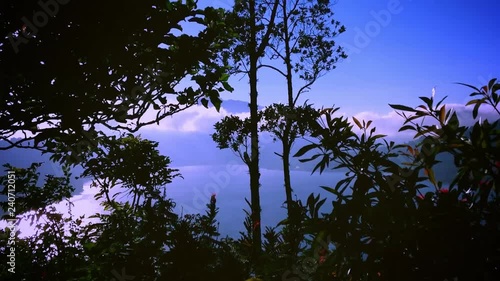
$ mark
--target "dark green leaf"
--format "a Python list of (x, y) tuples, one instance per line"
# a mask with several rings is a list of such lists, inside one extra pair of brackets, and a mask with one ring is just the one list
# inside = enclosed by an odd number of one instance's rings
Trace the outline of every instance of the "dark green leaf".
[(468, 84), (462, 83), (457, 82), (456, 84), (462, 85), (473, 89), (477, 92), (481, 92), (479, 88), (478, 90), (478, 88)]
[(206, 108), (208, 108), (208, 100), (206, 98), (202, 98), (201, 101), (202, 105)]
[(317, 144), (308, 144), (310, 145), (306, 145), (299, 149), (299, 151), (292, 157), (300, 157), (302, 156), (309, 151), (317, 147)]
[(416, 112), (418, 111), (410, 107), (402, 105), (393, 104), (389, 104), (390, 107), (396, 110), (399, 110), (412, 112)]
[(416, 131), (416, 128), (414, 126), (410, 125), (406, 125), (402, 127), (399, 129), (399, 132), (407, 130), (412, 130)]
[(222, 101), (218, 96), (215, 97), (213, 96), (210, 97), (210, 102), (213, 104), (217, 111), (218, 113), (220, 110), (220, 109)]
[(431, 98), (425, 97), (419, 97), (420, 99), (426, 103), (428, 109), (432, 109), (432, 104), (433, 102)]

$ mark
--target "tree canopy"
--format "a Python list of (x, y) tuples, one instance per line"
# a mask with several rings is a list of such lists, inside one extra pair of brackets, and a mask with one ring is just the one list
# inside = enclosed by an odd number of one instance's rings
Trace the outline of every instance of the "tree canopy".
[[(155, 123), (164, 118), (200, 102), (207, 105), (209, 100), (218, 108), (220, 104), (219, 93), (225, 90), (223, 85), (227, 79), (226, 68), (221, 50), (230, 43), (231, 30), (224, 24), (224, 10), (208, 7), (202, 10), (197, 8), (195, 1), (179, 2), (149, 0), (145, 1), (84, 1), (3, 1), (0, 5), (0, 49), (0, 97), (0, 138), (10, 143), (7, 147), (29, 147), (52, 152), (57, 142), (69, 145), (81, 144), (76, 150), (81, 153), (103, 129), (136, 131), (142, 126)], [(12, 134), (22, 131), (31, 133), (14, 142), (9, 141)], [(155, 118), (147, 119), (143, 116), (148, 109), (157, 113)], [(182, 32), (186, 28), (197, 31)]]

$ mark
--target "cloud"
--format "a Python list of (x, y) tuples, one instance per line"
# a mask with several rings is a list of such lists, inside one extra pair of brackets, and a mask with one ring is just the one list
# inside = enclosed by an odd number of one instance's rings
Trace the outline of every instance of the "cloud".
[[(92, 223), (99, 223), (99, 218), (89, 218), (96, 214), (104, 214), (108, 213), (101, 204), (104, 202), (104, 198), (96, 199), (95, 196), (99, 191), (99, 187), (91, 187), (92, 181), (84, 183), (82, 192), (74, 195), (68, 201), (72, 203), (71, 207), (67, 200), (64, 200), (58, 203), (48, 206), (47, 208), (54, 207), (56, 212), (62, 214), (64, 218), (68, 218), (70, 211), (73, 216), (73, 221), (82, 216), (82, 226)], [(35, 226), (37, 224), (36, 220), (33, 225), (30, 225), (30, 219), (27, 217), (34, 212), (30, 212), (23, 215), (23, 218), (20, 219), (19, 224), (16, 228), (20, 231), (19, 238), (29, 237), (35, 235), (36, 231)], [(110, 197), (113, 197), (117, 193), (126, 191), (128, 190), (118, 185), (110, 189)], [(130, 201), (132, 199), (128, 193), (121, 193), (116, 198), (118, 202)], [(8, 222), (1, 220), (0, 223), (0, 229), (4, 229), (8, 226)], [(46, 221), (46, 216), (41, 216), (37, 223), (44, 225)], [(68, 236), (70, 232), (66, 225), (65, 231)]]
[[(212, 132), (214, 124), (226, 116), (231, 115), (239, 116), (241, 118), (245, 118), (250, 116), (249, 112), (240, 112), (233, 110), (229, 110), (221, 106), (219, 113), (213, 106), (206, 108), (201, 105), (195, 105), (185, 110), (165, 118), (159, 122), (159, 125), (155, 124), (143, 127), (140, 131), (179, 132)], [(156, 119), (157, 110), (149, 109), (141, 119), (147, 121)], [(11, 138), (22, 138), (35, 136), (28, 131), (17, 131)], [(39, 129), (44, 129), (54, 127), (46, 123), (43, 123), (38, 126)], [(107, 133), (111, 133), (110, 130), (102, 126), (97, 126), (98, 129), (101, 129)], [(111, 125), (116, 125), (119, 123), (111, 122)], [(247, 103), (241, 102), (243, 104), (247, 107)], [(132, 114), (132, 110), (128, 113)]]
[[(354, 115), (359, 121), (363, 120), (367, 121), (372, 120), (373, 122), (371, 126), (377, 128), (377, 133), (387, 135), (388, 138), (410, 139), (414, 136), (415, 132), (410, 130), (399, 132), (398, 131), (403, 125), (404, 119), (395, 112), (397, 111), (390, 111), (386, 113), (380, 113), (368, 111), (361, 112)], [(485, 105), (480, 108), (478, 112), (478, 117), (474, 120), (472, 116), (473, 106), (467, 106), (460, 104), (453, 104), (445, 104), (446, 110), (452, 110), (456, 113), (460, 123), (463, 126), (471, 126), (481, 118), (482, 121), (487, 120), (493, 122), (499, 119), (498, 113), (490, 106)], [(438, 121), (427, 118), (424, 123), (426, 125), (437, 125)], [(354, 124), (354, 123), (350, 117), (349, 121)], [(417, 120), (421, 122), (422, 118)]]
[[(206, 108), (201, 105), (195, 105), (172, 116), (164, 118), (159, 124), (154, 124), (141, 128), (140, 132), (153, 132), (164, 133), (169, 132), (192, 133), (209, 133), (213, 131), (213, 125), (226, 116), (231, 115), (235, 115), (241, 118), (247, 118), (250, 114), (246, 109), (248, 105), (246, 102), (232, 101), (227, 103), (227, 108), (224, 107), (224, 102), (218, 113), (213, 106)], [(390, 139), (411, 139), (414, 134), (412, 131), (397, 132), (403, 125), (404, 119), (394, 111), (383, 112), (366, 111), (348, 115), (344, 112), (337, 112), (334, 116), (347, 116), (349, 120), (354, 126), (356, 132), (361, 133), (352, 120), (352, 115), (360, 121), (365, 120), (373, 120), (371, 127), (377, 127), (376, 133), (385, 135)], [(476, 122), (472, 117), (472, 112), (473, 106), (465, 106), (461, 104), (446, 104), (447, 109), (453, 109), (457, 114), (462, 125), (470, 126)], [(492, 122), (497, 120), (499, 116), (491, 106), (483, 105), (479, 111), (478, 118)], [(157, 112), (152, 109), (147, 111), (143, 119), (146, 120), (154, 120)], [(426, 124), (438, 124), (434, 122), (427, 117)], [(21, 137), (23, 133), (19, 132), (15, 135)]]
[(452, 108), (456, 113), (461, 125), (470, 126), (472, 125), (481, 118), (482, 121), (487, 120), (491, 123), (497, 121), (500, 117), (500, 115), (496, 112), (494, 108), (488, 105), (482, 105), (479, 110), (477, 118), (475, 119), (472, 118), (472, 112), (474, 107), (473, 105), (469, 106), (465, 106), (460, 104), (447, 104), (446, 107), (448, 108)]
[[(214, 124), (226, 116), (231, 115), (239, 116), (241, 118), (245, 118), (250, 116), (249, 112), (231, 113), (223, 107), (221, 107), (219, 112), (213, 107), (206, 108), (200, 105), (196, 105), (189, 108), (170, 117), (165, 118), (159, 122), (159, 125), (153, 125), (145, 127), (141, 130), (148, 131), (170, 132), (174, 131), (179, 132), (212, 132)], [(144, 119), (148, 120), (152, 118), (157, 114), (153, 111), (148, 111)]]
[[(171, 117), (166, 118), (161, 121), (159, 125), (152, 125), (144, 128), (144, 130), (163, 132), (211, 132), (213, 129), (213, 125), (224, 117), (232, 114), (244, 118), (249, 117), (249, 112), (241, 112), (237, 113), (231, 112), (222, 107), (218, 113), (213, 107), (207, 109), (202, 106), (194, 106)], [(398, 132), (403, 125), (404, 119), (393, 110), (389, 110), (386, 112), (365, 111), (349, 115), (344, 112), (337, 111), (334, 116), (342, 116), (347, 117), (354, 126), (355, 132), (362, 133), (352, 121), (352, 116), (359, 120), (372, 121), (371, 127), (376, 127), (376, 134), (381, 134), (385, 135), (390, 139), (403, 139), (408, 140), (412, 138), (415, 132), (407, 130), (407, 131)], [(467, 126), (473, 125), (479, 118), (492, 122), (496, 121), (499, 117), (495, 110), (490, 106), (485, 105), (480, 108), (477, 120), (472, 119), (472, 114), (473, 106), (466, 106), (459, 104), (446, 104), (447, 110), (452, 109), (457, 115), (461, 124)], [(437, 122), (427, 118), (424, 124), (437, 124)]]
[[(367, 122), (371, 120), (373, 124), (369, 127), (377, 127), (375, 134), (381, 134), (385, 135), (390, 138), (392, 137), (407, 138), (411, 138), (412, 133), (406, 132), (398, 132), (399, 128), (401, 128), (404, 121), (395, 111), (391, 111), (386, 113), (380, 113), (364, 111), (356, 114), (353, 116), (361, 122), (363, 120)], [(351, 118), (351, 123), (353, 123)], [(357, 128), (357, 126), (354, 127)]]
[[(408, 139), (412, 138), (413, 134), (406, 132), (398, 132), (399, 128), (403, 125), (404, 120), (394, 111), (391, 111), (383, 113), (371, 111), (366, 111), (360, 112), (353, 114), (349, 114), (345, 112), (338, 111), (332, 115), (335, 117), (344, 117), (353, 127), (353, 132), (361, 136), (362, 132), (358, 127), (353, 120), (353, 117), (362, 123), (363, 122), (373, 121), (369, 128), (377, 127), (374, 134), (380, 134), (385, 135), (389, 138), (392, 139), (396, 138), (401, 139), (403, 138)], [(323, 124), (327, 121), (323, 120)]]
[[(57, 213), (63, 214), (63, 217), (69, 217), (69, 211), (70, 209), (74, 219), (84, 215), (83, 224), (100, 221), (96, 218), (88, 218), (97, 213), (104, 213), (104, 208), (100, 205), (103, 200), (96, 200), (94, 197), (98, 190), (98, 189), (90, 186), (91, 182), (86, 182), (83, 187), (83, 191), (79, 194), (73, 195), (69, 201), (74, 204), (70, 207), (68, 201), (64, 200), (58, 203), (49, 206), (55, 207)], [(21, 232), (19, 238), (29, 237), (35, 234), (36, 230), (35, 228), (36, 222), (32, 225), (30, 225), (30, 220), (26, 219), (21, 219), (17, 229)], [(3, 229), (8, 225), (6, 221), (0, 221), (0, 228)], [(43, 224), (46, 218), (43, 215), (38, 222)], [(65, 232), (69, 233), (67, 228)], [(26, 216), (30, 214), (30, 213), (23, 215)]]

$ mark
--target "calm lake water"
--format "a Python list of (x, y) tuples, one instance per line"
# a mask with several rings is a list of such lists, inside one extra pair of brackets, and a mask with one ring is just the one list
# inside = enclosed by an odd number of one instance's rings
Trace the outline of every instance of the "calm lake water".
[[(227, 165), (225, 166), (190, 166), (178, 167), (184, 179), (177, 178), (167, 189), (167, 196), (172, 198), (177, 204), (176, 209), (178, 213), (182, 212), (187, 213), (204, 212), (212, 194), (216, 194), (219, 211), (220, 232), (224, 235), (237, 236), (239, 231), (243, 231), (243, 222), (245, 215), (243, 209), (249, 209), (245, 199), (250, 200), (249, 177), (246, 166), (242, 165)], [(285, 196), (283, 172), (279, 170), (271, 170), (261, 169), (261, 187), (260, 191), (262, 212), (262, 226), (274, 226), (286, 216), (286, 210), (284, 206)], [(305, 171), (291, 171), (292, 185), (296, 198), (305, 201), (310, 193), (321, 193), (323, 197), (334, 199), (333, 195), (323, 190), (320, 186), (333, 186), (344, 177), (344, 173), (324, 173), (320, 175)], [(324, 203), (324, 211), (331, 210), (331, 204)]]
[[(175, 211), (179, 214), (205, 213), (206, 207), (212, 194), (216, 195), (219, 212), (217, 219), (219, 223), (219, 231), (223, 237), (227, 235), (235, 238), (239, 237), (239, 232), (244, 230), (243, 222), (245, 217), (244, 209), (250, 209), (244, 199), (250, 200), (249, 181), (249, 176), (246, 166), (242, 165), (229, 164), (216, 166), (190, 166), (174, 167), (180, 170), (183, 178), (178, 177), (166, 187), (167, 197), (172, 198), (176, 204)], [(283, 174), (282, 170), (261, 169), (261, 187), (260, 191), (262, 214), (261, 226), (275, 226), (286, 217), (286, 210), (284, 206), (285, 196)], [(330, 213), (332, 206), (331, 202), (335, 199), (334, 195), (323, 190), (320, 186), (334, 187), (337, 182), (345, 177), (345, 172), (329, 172), (321, 174), (295, 170), (291, 172), (292, 187), (294, 191), (294, 199), (300, 199), (304, 202), (311, 193), (320, 194), (322, 198), (328, 198), (320, 211)], [(103, 212), (102, 206), (93, 198), (99, 189), (89, 187), (91, 182), (87, 180), (82, 191), (74, 195), (71, 200), (74, 204), (71, 210), (75, 217), (82, 215), (88, 217), (98, 212)], [(34, 227), (29, 225), (28, 221), (22, 221), (19, 227), (23, 236), (28, 236), (35, 233)], [(56, 205), (57, 210), (62, 213), (68, 213), (68, 204), (64, 201)], [(6, 222), (0, 222), (0, 227), (6, 227)], [(117, 198), (122, 201), (128, 199), (120, 196)]]

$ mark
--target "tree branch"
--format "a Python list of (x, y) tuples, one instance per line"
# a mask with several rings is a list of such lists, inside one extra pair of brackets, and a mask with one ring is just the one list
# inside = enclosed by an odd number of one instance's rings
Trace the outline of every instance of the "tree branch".
[(257, 49), (257, 53), (258, 57), (260, 57), (268, 45), (270, 37), (270, 36), (274, 28), (274, 24), (278, 8), (279, 0), (275, 0), (273, 8), (271, 14), (270, 21), (265, 34), (262, 39), (262, 41), (260, 45)]
[(272, 69), (276, 71), (283, 76), (286, 77), (286, 74), (282, 71), (276, 67), (275, 67), (271, 65), (264, 64), (260, 64), (258, 67), (258, 69), (261, 68), (266, 67)]

